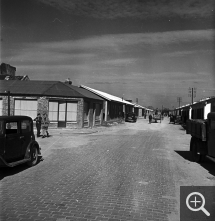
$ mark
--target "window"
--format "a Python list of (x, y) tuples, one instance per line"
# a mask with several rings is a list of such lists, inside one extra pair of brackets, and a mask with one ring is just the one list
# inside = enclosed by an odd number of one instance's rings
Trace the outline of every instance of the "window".
[(34, 119), (37, 115), (37, 101), (35, 100), (15, 100), (15, 115), (23, 115), (28, 116)]
[(58, 102), (49, 102), (49, 120), (52, 121), (57, 121), (58, 119)]
[(1, 98), (0, 100), (0, 116), (2, 116), (3, 104), (3, 102)]
[(67, 121), (77, 121), (77, 103), (69, 103), (68, 101), (67, 106)]
[(18, 133), (18, 122), (6, 122), (6, 134), (14, 134)]
[(89, 105), (89, 103), (88, 102), (84, 102), (84, 120), (87, 121), (88, 121)]
[(23, 120), (21, 123), (21, 131), (22, 133), (26, 133), (31, 132), (31, 124), (29, 120)]

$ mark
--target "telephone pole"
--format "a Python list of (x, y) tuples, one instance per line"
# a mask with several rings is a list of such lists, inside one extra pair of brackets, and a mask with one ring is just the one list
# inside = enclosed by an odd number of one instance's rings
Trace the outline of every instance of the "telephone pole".
[(179, 102), (179, 108), (180, 106), (181, 101), (182, 103), (182, 98), (181, 97), (177, 97), (177, 102)]
[(193, 100), (195, 100), (192, 98), (196, 97), (196, 88), (194, 87), (195, 88), (190, 88), (189, 86), (188, 93), (188, 97), (191, 97), (191, 104), (193, 104)]

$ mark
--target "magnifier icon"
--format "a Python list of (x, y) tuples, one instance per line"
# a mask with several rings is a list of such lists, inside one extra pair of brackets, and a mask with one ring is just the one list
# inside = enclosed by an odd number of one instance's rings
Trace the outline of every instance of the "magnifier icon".
[[(205, 199), (203, 195), (201, 193), (197, 192), (193, 192), (189, 194), (186, 199), (186, 204), (188, 208), (192, 211), (198, 211), (202, 210), (207, 216), (210, 216), (210, 213), (204, 208), (205, 204)], [(194, 203), (195, 205), (195, 207), (196, 207), (197, 202), (198, 203), (201, 203), (202, 204), (201, 206), (196, 208), (193, 207), (190, 206), (190, 203)], [(196, 195), (200, 196), (201, 200), (202, 201), (198, 201), (196, 198)], [(188, 200), (192, 197), (190, 196), (195, 196), (195, 200), (191, 201)]]

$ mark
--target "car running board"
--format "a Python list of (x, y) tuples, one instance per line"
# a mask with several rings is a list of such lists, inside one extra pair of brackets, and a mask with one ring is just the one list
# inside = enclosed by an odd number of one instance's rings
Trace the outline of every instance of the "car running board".
[(215, 158), (210, 156), (206, 155), (206, 157), (215, 163)]
[(27, 158), (29, 159), (25, 159), (10, 163), (8, 163), (2, 159), (1, 159), (5, 165), (9, 167), (13, 167), (17, 165), (29, 162), (31, 159), (32, 158)]

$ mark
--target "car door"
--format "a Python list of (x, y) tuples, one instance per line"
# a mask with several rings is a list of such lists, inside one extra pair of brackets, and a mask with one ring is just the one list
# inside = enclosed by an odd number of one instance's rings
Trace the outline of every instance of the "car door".
[(5, 159), (7, 162), (11, 162), (19, 160), (21, 158), (22, 150), (21, 142), (20, 137), (19, 123), (18, 121), (14, 122), (8, 122), (10, 121), (6, 122), (5, 137)]
[(22, 157), (24, 157), (26, 152), (26, 150), (28, 146), (31, 141), (32, 137), (32, 130), (31, 132), (32, 128), (31, 121), (27, 119), (25, 119), (21, 121), (20, 139), (22, 148), (21, 152), (22, 150)]
[(208, 154), (213, 157), (215, 157), (215, 119), (210, 119), (209, 122), (208, 128), (209, 132), (208, 137)]

